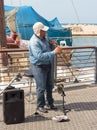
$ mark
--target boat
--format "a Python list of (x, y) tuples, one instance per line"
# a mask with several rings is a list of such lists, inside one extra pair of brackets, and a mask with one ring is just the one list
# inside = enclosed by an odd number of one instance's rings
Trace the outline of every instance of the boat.
[(14, 6), (10, 6), (4, 5), (4, 9), (6, 22), (6, 34), (9, 35), (12, 31), (17, 32), (20, 34), (21, 38), (21, 39), (25, 40), (29, 40), (31, 37), (33, 33), (32, 27), (35, 22), (41, 22), (47, 26), (49, 27), (49, 29), (47, 33), (49, 37), (51, 37), (53, 39), (57, 40), (58, 44), (60, 44), (60, 41), (65, 40), (67, 45), (70, 46), (72, 46), (72, 34), (70, 29), (68, 28), (63, 28), (57, 17), (56, 16), (53, 20), (49, 21), (47, 20), (36, 12), (32, 7), (33, 6), (18, 6), (20, 7)]

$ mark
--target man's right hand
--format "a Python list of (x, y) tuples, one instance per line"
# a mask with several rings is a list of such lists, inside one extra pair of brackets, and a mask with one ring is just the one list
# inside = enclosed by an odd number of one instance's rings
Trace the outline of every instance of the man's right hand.
[(56, 54), (60, 54), (62, 52), (62, 48), (58, 46), (58, 48), (57, 46), (54, 50)]

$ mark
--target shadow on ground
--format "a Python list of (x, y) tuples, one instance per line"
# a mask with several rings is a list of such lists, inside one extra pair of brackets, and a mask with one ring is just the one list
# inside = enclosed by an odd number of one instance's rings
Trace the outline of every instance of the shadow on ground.
[(42, 121), (50, 120), (50, 118), (44, 116), (38, 113), (39, 114), (33, 114), (29, 116), (25, 117), (25, 121), (26, 123), (29, 122)]

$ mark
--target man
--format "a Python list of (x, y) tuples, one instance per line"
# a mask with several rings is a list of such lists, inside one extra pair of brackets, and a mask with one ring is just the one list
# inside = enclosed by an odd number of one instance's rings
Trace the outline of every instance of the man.
[[(56, 42), (52, 40), (51, 42), (47, 36), (46, 35), (46, 31), (50, 28), (39, 22), (38, 22), (33, 25), (33, 31), (34, 33), (30, 40), (29, 45), (30, 58), (30, 62), (32, 70), (32, 72), (36, 82), (36, 86), (37, 102), (37, 110), (38, 110), (45, 113), (47, 112), (47, 109), (43, 106), (47, 105), (49, 108), (50, 109), (56, 109), (56, 108), (53, 103), (52, 91), (53, 85), (53, 78), (51, 74), (51, 66), (53, 59), (55, 55), (61, 53), (61, 51), (62, 51), (60, 47), (56, 47), (52, 52), (51, 49), (51, 44), (56, 44)], [(45, 96), (46, 93), (46, 98)]]

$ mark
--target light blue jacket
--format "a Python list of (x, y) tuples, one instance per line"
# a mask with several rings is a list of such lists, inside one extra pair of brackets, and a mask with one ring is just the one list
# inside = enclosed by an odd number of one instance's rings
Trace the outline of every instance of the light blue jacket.
[(55, 51), (53, 50), (52, 52), (51, 50), (49, 42), (49, 40), (46, 36), (45, 40), (42, 40), (35, 35), (33, 33), (33, 36), (31, 38), (28, 46), (30, 54), (30, 63), (34, 64), (35, 65), (50, 64), (52, 61), (55, 55)]

